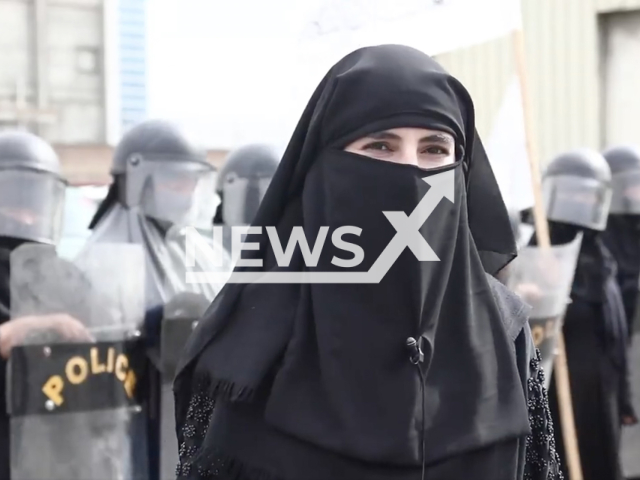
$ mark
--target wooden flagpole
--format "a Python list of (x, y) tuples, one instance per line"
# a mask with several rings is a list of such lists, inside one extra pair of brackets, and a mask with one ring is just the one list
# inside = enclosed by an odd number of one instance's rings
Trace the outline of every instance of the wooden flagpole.
[[(522, 29), (516, 29), (513, 34), (514, 49), (518, 75), (520, 83), (524, 117), (525, 133), (534, 199), (534, 219), (538, 244), (542, 248), (550, 248), (550, 239), (548, 225), (542, 200), (540, 166), (536, 140), (533, 130), (533, 119), (531, 93), (528, 82), (524, 34)], [(568, 471), (571, 480), (583, 480), (579, 449), (577, 440), (565, 346), (562, 330), (558, 334), (558, 347), (554, 365), (554, 374), (558, 399)]]

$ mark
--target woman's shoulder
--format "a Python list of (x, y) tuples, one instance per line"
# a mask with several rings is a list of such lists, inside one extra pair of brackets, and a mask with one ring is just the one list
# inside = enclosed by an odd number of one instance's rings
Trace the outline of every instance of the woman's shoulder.
[(518, 295), (492, 276), (487, 275), (488, 282), (501, 317), (505, 331), (511, 341), (517, 368), (520, 374), (523, 385), (526, 389), (526, 382), (533, 376), (537, 375), (537, 371), (532, 370), (532, 367), (535, 362), (536, 354), (536, 350), (528, 321), (531, 311), (531, 307), (521, 299)]
[(560, 466), (560, 460), (556, 451), (553, 424), (549, 408), (547, 392), (545, 386), (545, 374), (541, 364), (540, 351), (535, 347), (528, 322), (531, 307), (524, 302), (521, 298), (493, 277), (488, 276), (490, 286), (503, 320), (507, 334), (513, 340), (517, 366), (523, 382), (524, 392), (527, 402), (531, 433), (527, 437), (523, 453), (524, 467), (524, 478), (535, 480), (562, 480), (563, 476)]
[(520, 297), (491, 275), (487, 274), (487, 279), (493, 296), (501, 315), (502, 320), (509, 338), (514, 342), (523, 331), (527, 330), (530, 311), (531, 307), (523, 301)]

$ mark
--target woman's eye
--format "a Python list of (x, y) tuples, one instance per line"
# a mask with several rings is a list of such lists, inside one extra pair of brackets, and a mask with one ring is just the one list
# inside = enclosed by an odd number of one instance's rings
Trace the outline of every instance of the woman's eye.
[(433, 155), (449, 155), (449, 150), (443, 147), (437, 146), (430, 146), (425, 149), (424, 152)]
[(364, 150), (372, 150), (387, 151), (391, 151), (391, 148), (388, 143), (384, 142), (373, 142), (368, 144), (363, 147)]

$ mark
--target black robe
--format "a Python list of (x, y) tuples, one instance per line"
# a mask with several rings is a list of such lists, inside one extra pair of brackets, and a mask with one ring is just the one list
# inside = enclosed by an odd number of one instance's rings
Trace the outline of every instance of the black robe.
[[(397, 237), (382, 213), (405, 217), (436, 195), (440, 184), (451, 186), (449, 200), (436, 203), (426, 221), (421, 217), (416, 231), (437, 255), (438, 261), (425, 261), (423, 241), (419, 256), (404, 248), (379, 281), (345, 284), (323, 283), (261, 283), (227, 284), (198, 325), (185, 348), (174, 386), (180, 453), (179, 478), (188, 479), (220, 478), (225, 480), (282, 478), (286, 480), (416, 479), (538, 480), (558, 478), (545, 391), (526, 325), (526, 307), (492, 276), (515, 256), (516, 248), (508, 216), (488, 160), (475, 129), (473, 102), (463, 86), (426, 55), (408, 47), (389, 45), (361, 49), (342, 59), (325, 77), (309, 102), (256, 216), (253, 227), (274, 227), (285, 243), (295, 229), (314, 239), (323, 228), (357, 227), (364, 258), (357, 271), (368, 272)], [(344, 150), (351, 142), (369, 134), (406, 126), (448, 132), (455, 140), (456, 163), (430, 169), (381, 161)], [(264, 260), (257, 269), (237, 268), (234, 274), (311, 273), (342, 272), (332, 258), (345, 258), (337, 249), (322, 249), (313, 265), (305, 263), (299, 249), (287, 267), (276, 262), (277, 249), (262, 236), (252, 257)], [(416, 354), (416, 342), (422, 343), (423, 356)]]
[[(626, 348), (627, 325), (621, 296), (615, 277), (615, 264), (602, 239), (601, 235), (592, 231), (586, 231), (583, 240), (571, 294), (571, 302), (567, 309), (563, 326), (575, 421), (584, 480), (623, 480), (619, 456), (621, 407), (628, 396), (625, 392), (627, 367)], [(555, 383), (551, 382), (550, 401), (556, 432), (556, 442), (562, 463), (566, 467), (566, 463)], [(575, 227), (551, 222), (551, 232), (552, 244), (563, 243), (573, 238), (577, 231)]]
[[(234, 450), (254, 452), (255, 456), (248, 462), (290, 469), (289, 478), (297, 478), (296, 469), (311, 472), (307, 478), (341, 480), (361, 479), (372, 480), (412, 480), (420, 478), (416, 470), (371, 465), (335, 455), (328, 451), (320, 451), (312, 445), (298, 442), (264, 423), (264, 411), (268, 390), (258, 392), (252, 403), (234, 403), (208, 396), (204, 391), (192, 397), (185, 422), (181, 425), (180, 464), (177, 470), (177, 480), (215, 479), (226, 480), (285, 480), (260, 469), (252, 468), (234, 458)], [(529, 327), (526, 323), (528, 310), (514, 294), (493, 279), (488, 279), (497, 302), (505, 327), (514, 341), (514, 353), (528, 406), (531, 433), (527, 438), (472, 452), (429, 468), (429, 480), (466, 480), (470, 472), (491, 470), (494, 476), (490, 479), (473, 476), (474, 480), (561, 480), (560, 460), (556, 451), (556, 443), (539, 351), (534, 346)], [(221, 440), (227, 445), (225, 452), (212, 452), (204, 463), (196, 457), (205, 438), (212, 443)]]

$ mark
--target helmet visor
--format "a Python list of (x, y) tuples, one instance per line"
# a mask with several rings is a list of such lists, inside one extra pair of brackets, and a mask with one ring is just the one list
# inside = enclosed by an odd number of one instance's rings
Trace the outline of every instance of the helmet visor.
[(612, 186), (613, 190), (610, 213), (613, 214), (640, 214), (640, 171), (633, 171), (614, 174), (612, 177)]
[(56, 245), (60, 238), (62, 223), (66, 184), (63, 179), (50, 173), (19, 169), (0, 170), (0, 236), (15, 238)]
[(546, 177), (542, 186), (547, 216), (551, 220), (575, 225), (595, 230), (601, 231), (605, 229), (611, 201), (611, 187), (593, 179), (566, 176)]
[(270, 177), (259, 178), (255, 177), (250, 178), (238, 176), (234, 174), (229, 174), (225, 179), (222, 189), (223, 195), (222, 212), (224, 223), (230, 226), (249, 225), (253, 220), (271, 181)]
[(215, 189), (217, 174), (212, 166), (199, 162), (177, 162), (145, 160), (127, 170), (126, 187), (126, 205), (131, 206), (139, 206), (144, 215), (159, 220), (178, 226), (193, 226), (197, 228), (211, 225), (217, 205)]

